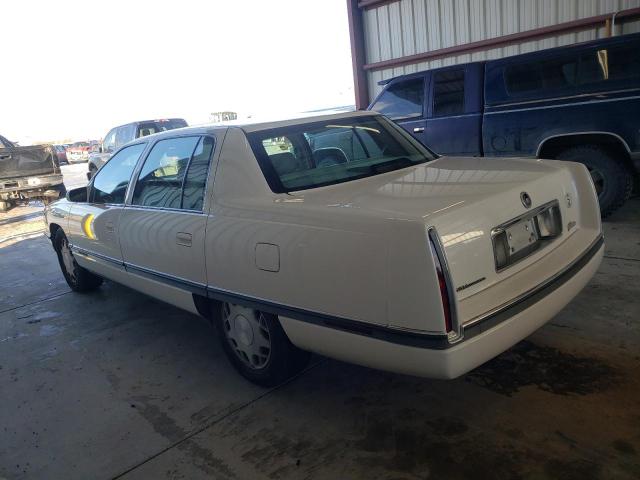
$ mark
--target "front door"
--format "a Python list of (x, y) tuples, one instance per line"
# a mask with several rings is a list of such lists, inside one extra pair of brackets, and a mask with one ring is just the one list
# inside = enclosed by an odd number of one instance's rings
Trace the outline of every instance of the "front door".
[(428, 114), (427, 118), (424, 142), (435, 152), (442, 155), (459, 155), (476, 156), (481, 154), (481, 126), (482, 118), (480, 98), (482, 94), (481, 85), (481, 66), (477, 64), (472, 64), (467, 66), (446, 68), (432, 72), (430, 89)]
[(211, 158), (214, 147), (214, 139), (209, 136), (178, 136), (157, 141), (150, 150), (143, 164), (137, 170), (135, 185), (120, 218), (120, 241), (127, 272), (145, 280), (142, 290), (182, 307), (190, 308), (182, 303), (185, 297), (179, 295), (180, 291), (195, 293), (203, 293), (206, 287), (206, 272), (204, 244), (206, 224), (205, 192)]
[(118, 238), (120, 218), (131, 177), (137, 162), (146, 147), (146, 143), (140, 143), (124, 148), (115, 154), (94, 178), (88, 188), (88, 203), (74, 203), (70, 210), (67, 236), (78, 262), (82, 266), (88, 266), (92, 271), (112, 278), (117, 271), (124, 271), (121, 251)]
[(393, 81), (380, 95), (369, 109), (385, 115), (407, 131), (422, 143), (430, 147), (425, 138), (425, 95), (428, 73), (416, 74)]

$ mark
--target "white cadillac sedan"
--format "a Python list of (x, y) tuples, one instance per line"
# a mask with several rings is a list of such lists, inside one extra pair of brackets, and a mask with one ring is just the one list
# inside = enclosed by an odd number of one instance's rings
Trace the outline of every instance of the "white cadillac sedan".
[(301, 368), (311, 351), (366, 366), (425, 377), (455, 378), (499, 354), (552, 319), (588, 282), (600, 264), (604, 246), (596, 194), (587, 170), (579, 163), (527, 159), (439, 158), (386, 118), (368, 111), (239, 126), (183, 128), (138, 139), (117, 151), (86, 187), (76, 189), (46, 208), (48, 231), (68, 285), (78, 293), (93, 290), (106, 278), (212, 320), (231, 363), (247, 378), (262, 385), (274, 385)]

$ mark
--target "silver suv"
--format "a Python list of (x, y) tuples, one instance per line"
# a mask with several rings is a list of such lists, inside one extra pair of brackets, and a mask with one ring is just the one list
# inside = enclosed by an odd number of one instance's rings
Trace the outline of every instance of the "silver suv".
[(171, 130), (189, 126), (184, 119), (178, 118), (164, 119), (138, 121), (115, 127), (109, 131), (103, 140), (98, 152), (94, 153), (89, 156), (87, 178), (91, 179), (99, 169), (110, 158), (112, 154), (122, 146), (137, 138), (164, 131)]

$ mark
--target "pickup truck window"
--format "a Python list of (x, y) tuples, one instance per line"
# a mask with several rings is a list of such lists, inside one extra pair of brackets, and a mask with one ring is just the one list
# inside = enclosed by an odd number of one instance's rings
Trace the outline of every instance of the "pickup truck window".
[(578, 77), (581, 84), (587, 84), (636, 78), (640, 78), (640, 55), (638, 55), (638, 49), (640, 45), (635, 44), (595, 50), (581, 56), (579, 64), (579, 72)]
[(167, 120), (161, 120), (150, 122), (140, 123), (137, 128), (136, 138), (146, 136), (160, 132), (185, 127), (188, 125), (184, 120), (180, 119), (169, 119)]
[(134, 124), (129, 124), (123, 126), (117, 127), (115, 135), (115, 139), (116, 149), (135, 139), (135, 128)]
[(110, 130), (103, 140), (103, 152), (106, 153), (110, 153), (114, 151), (115, 149), (115, 138), (117, 129), (115, 128), (111, 130)]
[(433, 76), (433, 116), (443, 116), (458, 115), (464, 113), (464, 79), (465, 77), (463, 68), (455, 70), (448, 70), (436, 72)]
[(137, 180), (132, 201), (134, 205), (162, 208), (197, 210), (202, 210), (203, 197), (208, 171), (209, 161), (213, 147), (213, 141), (210, 137), (205, 140), (198, 136), (173, 138), (159, 141), (155, 144), (144, 163)]
[(423, 116), (424, 101), (424, 77), (420, 77), (407, 80), (396, 82), (389, 86), (380, 96), (371, 109), (375, 111), (383, 114), (395, 120), (399, 119), (416, 118)]
[(96, 175), (92, 184), (90, 196), (90, 202), (95, 203), (123, 204), (125, 199), (126, 191), (136, 164), (146, 145), (144, 143), (130, 146), (121, 150), (112, 157), (100, 170)]
[(507, 67), (505, 71), (505, 76), (507, 89), (510, 94), (520, 94), (540, 90), (552, 90), (564, 88), (574, 85), (576, 82), (578, 59), (577, 55), (571, 57), (557, 58), (512, 65)]
[(340, 183), (385, 173), (432, 160), (436, 156), (401, 129), (382, 116), (359, 117), (299, 125), (249, 133), (248, 138), (254, 153), (272, 190), (277, 193), (283, 193)]

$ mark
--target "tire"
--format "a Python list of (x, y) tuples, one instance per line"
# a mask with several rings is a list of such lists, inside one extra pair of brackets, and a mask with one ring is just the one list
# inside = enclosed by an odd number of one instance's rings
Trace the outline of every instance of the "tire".
[(0, 200), (0, 213), (2, 213), (6, 212), (12, 208), (12, 203), (8, 201), (2, 200)]
[(596, 145), (585, 145), (572, 147), (560, 153), (556, 158), (560, 160), (574, 161), (584, 164), (589, 170), (595, 185), (602, 217), (608, 216), (621, 206), (631, 195), (633, 187), (633, 176), (621, 159), (616, 159), (606, 150)]
[(62, 229), (58, 229), (55, 234), (53, 244), (58, 257), (59, 263), (64, 277), (68, 285), (73, 291), (83, 293), (92, 291), (98, 288), (102, 284), (103, 279), (78, 265), (69, 247), (67, 238)]
[(277, 316), (237, 305), (226, 303), (216, 303), (214, 307), (213, 320), (224, 350), (230, 362), (239, 373), (251, 382), (266, 387), (272, 387), (282, 383), (300, 371), (308, 362), (310, 354), (295, 347), (289, 340), (279, 322)]

